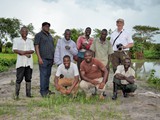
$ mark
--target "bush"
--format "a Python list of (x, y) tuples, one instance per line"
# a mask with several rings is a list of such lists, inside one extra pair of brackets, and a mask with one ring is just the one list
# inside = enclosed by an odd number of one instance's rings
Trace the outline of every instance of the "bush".
[(144, 57), (147, 59), (160, 59), (160, 51), (146, 50), (144, 52)]
[(152, 69), (149, 77), (147, 81), (149, 84), (149, 85), (158, 89), (160, 89), (160, 78), (156, 77), (155, 76), (155, 72), (156, 72), (153, 68), (153, 71)]
[(16, 63), (16, 59), (12, 59), (0, 58), (0, 72), (2, 72), (8, 70), (8, 68)]

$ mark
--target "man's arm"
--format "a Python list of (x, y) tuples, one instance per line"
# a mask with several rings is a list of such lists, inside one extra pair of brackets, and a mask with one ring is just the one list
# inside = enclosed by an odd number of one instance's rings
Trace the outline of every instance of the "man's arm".
[(35, 45), (35, 49), (38, 59), (38, 61), (40, 65), (43, 64), (43, 61), (40, 55), (39, 49), (39, 45)]
[(101, 69), (104, 74), (103, 79), (99, 86), (99, 89), (103, 89), (103, 88), (107, 82), (108, 81), (108, 77), (109, 73), (106, 67), (104, 67)]
[(66, 94), (70, 94), (74, 88), (79, 82), (79, 75), (74, 77), (74, 81), (72, 85), (66, 92)]
[(82, 79), (83, 80), (87, 82), (91, 83), (95, 85), (99, 84), (99, 82), (93, 79), (93, 80), (88, 78), (85, 76), (85, 72), (84, 71), (80, 71)]
[(56, 65), (60, 65), (61, 63), (61, 57), (60, 59), (61, 55), (60, 57), (61, 51), (60, 52), (61, 47), (61, 43), (60, 45), (61, 40), (59, 39), (57, 43), (54, 55), (54, 61)]
[(58, 78), (60, 77), (56, 76), (55, 76), (54, 80), (54, 84), (57, 90), (61, 89), (60, 88), (58, 84)]
[(73, 46), (70, 46), (69, 52), (73, 55), (77, 55), (78, 53), (77, 47), (75, 43), (73, 41)]
[(133, 84), (134, 82), (135, 77), (133, 76), (131, 76), (127, 77), (119, 73), (118, 73), (114, 76), (118, 79), (121, 80), (125, 80), (130, 83)]
[(14, 52), (20, 55), (22, 55), (33, 54), (35, 52), (32, 50), (27, 51), (17, 50), (13, 50)]
[(123, 46), (123, 49), (129, 48), (133, 47), (134, 43), (130, 43), (125, 46)]

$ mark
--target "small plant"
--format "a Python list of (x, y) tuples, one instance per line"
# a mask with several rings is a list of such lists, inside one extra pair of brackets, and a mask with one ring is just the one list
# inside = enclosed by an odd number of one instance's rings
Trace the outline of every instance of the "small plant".
[(155, 72), (157, 72), (153, 69), (152, 69), (149, 77), (147, 81), (148, 82), (150, 86), (157, 88), (155, 89), (160, 89), (160, 78), (156, 77), (155, 76)]

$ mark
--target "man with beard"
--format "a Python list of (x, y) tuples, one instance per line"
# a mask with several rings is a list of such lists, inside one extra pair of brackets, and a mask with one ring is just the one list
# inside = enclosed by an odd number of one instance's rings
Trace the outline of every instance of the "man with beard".
[(113, 85), (113, 95), (112, 99), (115, 100), (117, 99), (117, 90), (120, 89), (122, 90), (124, 98), (125, 97), (129, 96), (128, 95), (128, 93), (133, 93), (137, 88), (138, 87), (134, 84), (135, 82), (135, 71), (130, 67), (131, 63), (131, 61), (129, 57), (127, 58), (125, 58), (124, 63), (124, 65), (121, 65), (117, 66), (117, 69), (114, 76)]
[(85, 52), (84, 57), (84, 61), (81, 63), (80, 67), (80, 71), (82, 79), (81, 83), (80, 81), (80, 86), (84, 91), (86, 95), (87, 100), (92, 94), (91, 90), (95, 88), (95, 86), (97, 90), (98, 91), (96, 92), (100, 94), (100, 99), (104, 99), (105, 97), (105, 93), (104, 95), (105, 90), (105, 86), (107, 81), (108, 81), (108, 72), (106, 68), (100, 61), (95, 58), (93, 58), (93, 52), (90, 50), (89, 50)]
[(63, 58), (63, 62), (62, 64), (58, 66), (56, 74), (54, 80), (55, 84), (54, 84), (57, 90), (61, 92), (62, 94), (66, 94), (67, 95), (71, 93), (73, 94), (73, 97), (75, 97), (77, 93), (78, 89), (79, 75), (78, 69), (76, 64), (72, 63), (69, 55), (65, 55)]

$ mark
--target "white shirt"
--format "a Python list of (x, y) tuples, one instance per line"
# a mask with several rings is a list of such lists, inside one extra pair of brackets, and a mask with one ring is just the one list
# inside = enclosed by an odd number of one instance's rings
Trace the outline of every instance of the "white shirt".
[[(71, 59), (72, 63), (73, 61), (73, 56), (78, 54), (77, 46), (76, 45), (74, 41), (73, 40), (69, 40), (67, 41), (64, 37), (63, 39), (59, 39), (57, 43), (54, 56), (54, 60), (55, 64), (59, 65), (59, 64), (63, 63), (63, 58), (65, 55), (69, 55)], [(68, 50), (66, 50), (65, 46), (69, 46), (71, 48)]]
[[(118, 50), (116, 46), (117, 45), (121, 43), (121, 45), (122, 43), (124, 47), (125, 46), (129, 44), (129, 43), (133, 43), (132, 37), (131, 36), (127, 31), (123, 29), (121, 35), (120, 32), (122, 31), (118, 32), (117, 28), (111, 35), (111, 40), (110, 41), (111, 45), (112, 45), (113, 45), (113, 43), (116, 37), (120, 34), (120, 35), (115, 42), (114, 45), (114, 46), (111, 47), (113, 47), (113, 50), (116, 51)], [(129, 48), (125, 48), (127, 49), (123, 49), (125, 50), (129, 50)]]
[[(26, 51), (33, 50), (34, 52), (34, 48), (33, 41), (32, 40), (27, 38), (26, 40), (23, 40), (22, 37), (18, 37), (14, 39), (13, 42), (13, 48), (11, 49), (15, 50), (19, 50)], [(32, 55), (32, 53), (30, 58), (29, 58), (24, 55), (21, 55), (17, 54), (17, 57), (16, 68), (23, 67), (31, 66), (29, 67), (33, 69), (33, 60)]]
[(58, 76), (58, 77), (62, 74), (63, 74), (65, 78), (74, 78), (74, 77), (79, 75), (79, 71), (78, 70), (77, 65), (71, 62), (70, 65), (69, 69), (66, 69), (64, 65), (64, 64), (59, 65), (57, 69), (56, 76)]
[[(134, 72), (133, 68), (129, 67), (128, 69), (129, 70), (125, 72), (125, 70), (124, 65), (121, 65), (117, 66), (117, 69), (114, 75), (117, 75), (115, 74), (119, 73), (127, 77), (132, 76), (136, 77), (135, 76), (135, 70)], [(129, 84), (129, 82), (125, 80), (121, 80), (121, 84)]]

